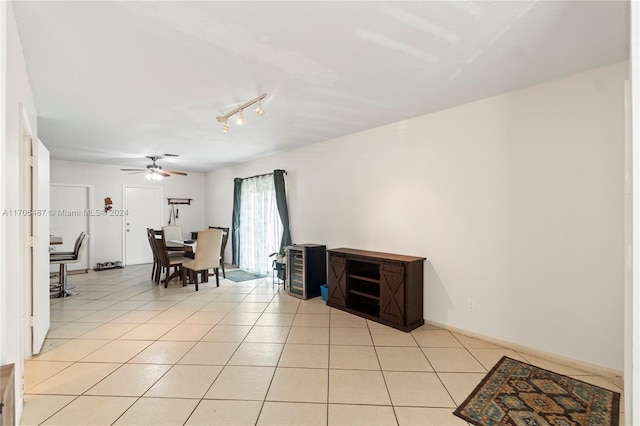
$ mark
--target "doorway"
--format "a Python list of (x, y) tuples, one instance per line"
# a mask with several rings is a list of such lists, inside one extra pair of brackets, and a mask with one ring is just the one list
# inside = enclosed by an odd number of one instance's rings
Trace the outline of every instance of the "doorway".
[[(55, 251), (66, 252), (72, 252), (74, 249), (74, 243), (81, 232), (84, 232), (90, 236), (92, 232), (90, 224), (90, 219), (92, 187), (87, 185), (51, 184), (50, 204), (51, 208), (50, 227), (50, 233), (55, 236), (62, 237), (63, 241), (63, 245), (55, 247)], [(74, 271), (81, 270), (86, 272), (89, 269), (91, 253), (91, 239), (90, 237), (87, 253), (78, 263), (73, 263), (68, 265), (68, 271)], [(54, 272), (59, 268), (54, 266)]]
[(137, 187), (124, 185), (124, 208), (126, 212), (123, 232), (123, 241), (124, 261), (125, 265), (131, 265), (149, 263), (153, 262), (153, 256), (149, 246), (146, 230), (147, 228), (160, 229), (162, 225), (162, 188), (158, 187)]

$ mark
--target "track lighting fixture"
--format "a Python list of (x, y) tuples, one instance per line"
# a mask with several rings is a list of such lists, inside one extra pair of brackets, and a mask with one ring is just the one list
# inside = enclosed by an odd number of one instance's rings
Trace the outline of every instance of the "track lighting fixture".
[(261, 101), (268, 95), (262, 94), (256, 98), (243, 104), (232, 111), (222, 116), (219, 116), (216, 118), (218, 122), (224, 123), (222, 130), (225, 133), (229, 131), (228, 119), (235, 114), (239, 114), (236, 121), (238, 125), (244, 123), (244, 117), (243, 113), (244, 109), (258, 102), (258, 106), (256, 109), (256, 113), (260, 116), (264, 115), (264, 111), (262, 108)]

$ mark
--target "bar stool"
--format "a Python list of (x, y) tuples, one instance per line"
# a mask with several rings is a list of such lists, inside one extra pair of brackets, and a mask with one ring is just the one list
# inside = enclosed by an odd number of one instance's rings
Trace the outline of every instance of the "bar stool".
[(71, 263), (78, 263), (82, 258), (86, 249), (89, 236), (85, 233), (77, 249), (76, 253), (70, 254), (50, 254), (50, 264), (59, 264), (59, 292), (58, 297), (73, 296), (79, 294), (76, 292), (72, 292), (66, 287), (67, 281), (67, 265)]

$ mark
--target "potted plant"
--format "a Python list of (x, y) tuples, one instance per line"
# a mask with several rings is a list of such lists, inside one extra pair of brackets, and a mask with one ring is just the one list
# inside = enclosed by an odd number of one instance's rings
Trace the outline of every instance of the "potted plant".
[(272, 264), (274, 268), (276, 265), (276, 263), (283, 264), (287, 263), (286, 262), (286, 248), (284, 247), (279, 250), (279, 252), (275, 252), (270, 254), (269, 257), (275, 256), (275, 257)]

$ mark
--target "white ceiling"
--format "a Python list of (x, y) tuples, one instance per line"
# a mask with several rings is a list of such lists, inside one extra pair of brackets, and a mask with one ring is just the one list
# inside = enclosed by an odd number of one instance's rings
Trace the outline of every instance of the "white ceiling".
[[(179, 158), (161, 160), (167, 170), (208, 171), (439, 110), (629, 58), (629, 3), (625, 1), (565, 1), (275, 2), (179, 2), (13, 1), (39, 117), (39, 137), (51, 151), (51, 158), (138, 167), (150, 163), (142, 156), (165, 153), (180, 154)], [(262, 118), (250, 108), (241, 127), (230, 121), (230, 131), (224, 134), (215, 118), (266, 92)]]

